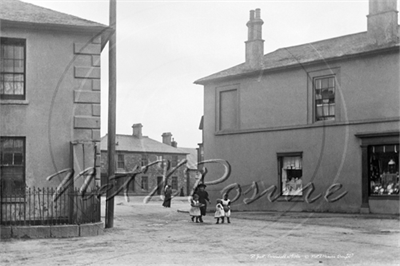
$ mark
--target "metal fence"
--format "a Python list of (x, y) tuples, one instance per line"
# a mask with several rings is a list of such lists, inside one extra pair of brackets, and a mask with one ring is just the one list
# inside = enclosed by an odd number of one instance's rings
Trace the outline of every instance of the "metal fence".
[(53, 188), (34, 188), (28, 188), (23, 192), (17, 192), (13, 194), (1, 195), (0, 199), (1, 203), (1, 211), (0, 216), (1, 225), (49, 225), (72, 224), (81, 224), (98, 222), (101, 220), (100, 211), (100, 200), (97, 196), (96, 190), (87, 192), (82, 196), (77, 189), (69, 189), (63, 193), (59, 193)]

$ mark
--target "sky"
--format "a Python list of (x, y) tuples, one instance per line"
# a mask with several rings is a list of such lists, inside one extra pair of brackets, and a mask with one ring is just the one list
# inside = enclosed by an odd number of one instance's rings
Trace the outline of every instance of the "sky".
[[(264, 23), (262, 31), (264, 41), (264, 53), (272, 52), (277, 49), (364, 31), (367, 29), (368, 0), (321, 0), (307, 1), (303, 0), (225, 1), (151, 1), (117, 0), (117, 105), (116, 130), (117, 134), (132, 134), (132, 124), (142, 123), (143, 135), (161, 141), (163, 132), (171, 132), (179, 147), (189, 147), (194, 148), (202, 141), (199, 126), (204, 104), (215, 104), (203, 102), (203, 86), (193, 84), (198, 79), (242, 63), (245, 59), (245, 42), (247, 38), (247, 23), (249, 19), (249, 11), (260, 7)], [(30, 3), (104, 24), (109, 25), (109, 0), (22, 0)], [(102, 84), (101, 136), (107, 134), (108, 112), (108, 46), (102, 52)]]

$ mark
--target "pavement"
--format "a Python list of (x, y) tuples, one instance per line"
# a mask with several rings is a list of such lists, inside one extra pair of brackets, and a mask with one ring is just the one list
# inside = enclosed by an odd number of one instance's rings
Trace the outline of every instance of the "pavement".
[[(187, 198), (176, 197), (172, 201), (171, 208), (161, 207), (162, 201), (159, 197), (154, 197), (147, 203), (143, 202), (144, 197), (130, 197), (129, 202), (123, 197), (115, 197), (114, 227), (105, 230), (103, 235), (91, 237), (29, 240), (12, 240), (2, 241), (0, 248), (0, 265), (214, 265), (375, 265), (399, 265), (400, 230), (398, 217), (351, 214), (255, 212), (232, 212), (231, 224), (216, 224), (211, 212), (204, 217), (204, 223), (193, 223), (185, 211), (190, 207)], [(104, 198), (102, 198), (102, 215), (104, 220)]]

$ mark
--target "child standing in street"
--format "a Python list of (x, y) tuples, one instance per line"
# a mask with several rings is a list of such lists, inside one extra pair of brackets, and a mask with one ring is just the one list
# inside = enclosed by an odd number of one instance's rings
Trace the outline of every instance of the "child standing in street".
[(196, 223), (199, 223), (199, 220), (201, 217), (200, 207), (203, 205), (199, 202), (199, 196), (196, 194), (194, 194), (192, 199), (191, 200), (191, 207), (189, 211), (189, 214), (192, 216), (191, 219), (193, 223), (195, 218), (196, 218)]
[(225, 214), (224, 209), (221, 203), (221, 200), (219, 199), (218, 198), (217, 202), (215, 215), (214, 216), (217, 220), (216, 224), (219, 224), (219, 219), (221, 219), (221, 223), (224, 223), (224, 218)]
[[(224, 210), (224, 215), (227, 219), (227, 223), (230, 223), (231, 208), (230, 207), (231, 202), (229, 198), (228, 200), (228, 195), (226, 194), (225, 193), (223, 201), (222, 199), (221, 202), (222, 205)], [(222, 222), (223, 224), (223, 219)]]

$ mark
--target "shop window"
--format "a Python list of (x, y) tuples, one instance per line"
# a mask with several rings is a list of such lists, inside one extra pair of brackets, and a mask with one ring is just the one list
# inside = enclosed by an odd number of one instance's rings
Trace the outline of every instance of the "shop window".
[(124, 154), (118, 154), (117, 161), (117, 168), (120, 169), (124, 169), (125, 167)]
[(330, 120), (334, 120), (335, 118), (335, 76), (330, 76), (326, 77), (319, 77), (314, 79), (315, 99), (315, 121)]
[(2, 195), (11, 195), (24, 194), (25, 190), (25, 138), (19, 137), (1, 137), (0, 146), (0, 166), (1, 188)]
[(281, 191), (281, 195), (288, 196), (303, 196), (302, 187), (302, 158), (301, 153), (296, 153), (294, 154), (282, 154), (278, 155), (278, 170), (279, 178), (281, 186), (280, 185)]
[(178, 188), (178, 180), (177, 176), (173, 176), (171, 181), (171, 185), (173, 190), (177, 190)]
[(0, 69), (0, 99), (14, 99), (25, 100), (25, 50), (26, 42), (24, 39), (0, 38), (0, 56), (1, 60)]
[(148, 177), (146, 176), (142, 176), (141, 181), (141, 189), (147, 191), (148, 189)]
[(399, 193), (399, 144), (396, 145), (374, 145), (368, 147), (368, 159), (369, 165), (368, 169), (369, 185), (369, 195), (396, 195), (396, 197)]

